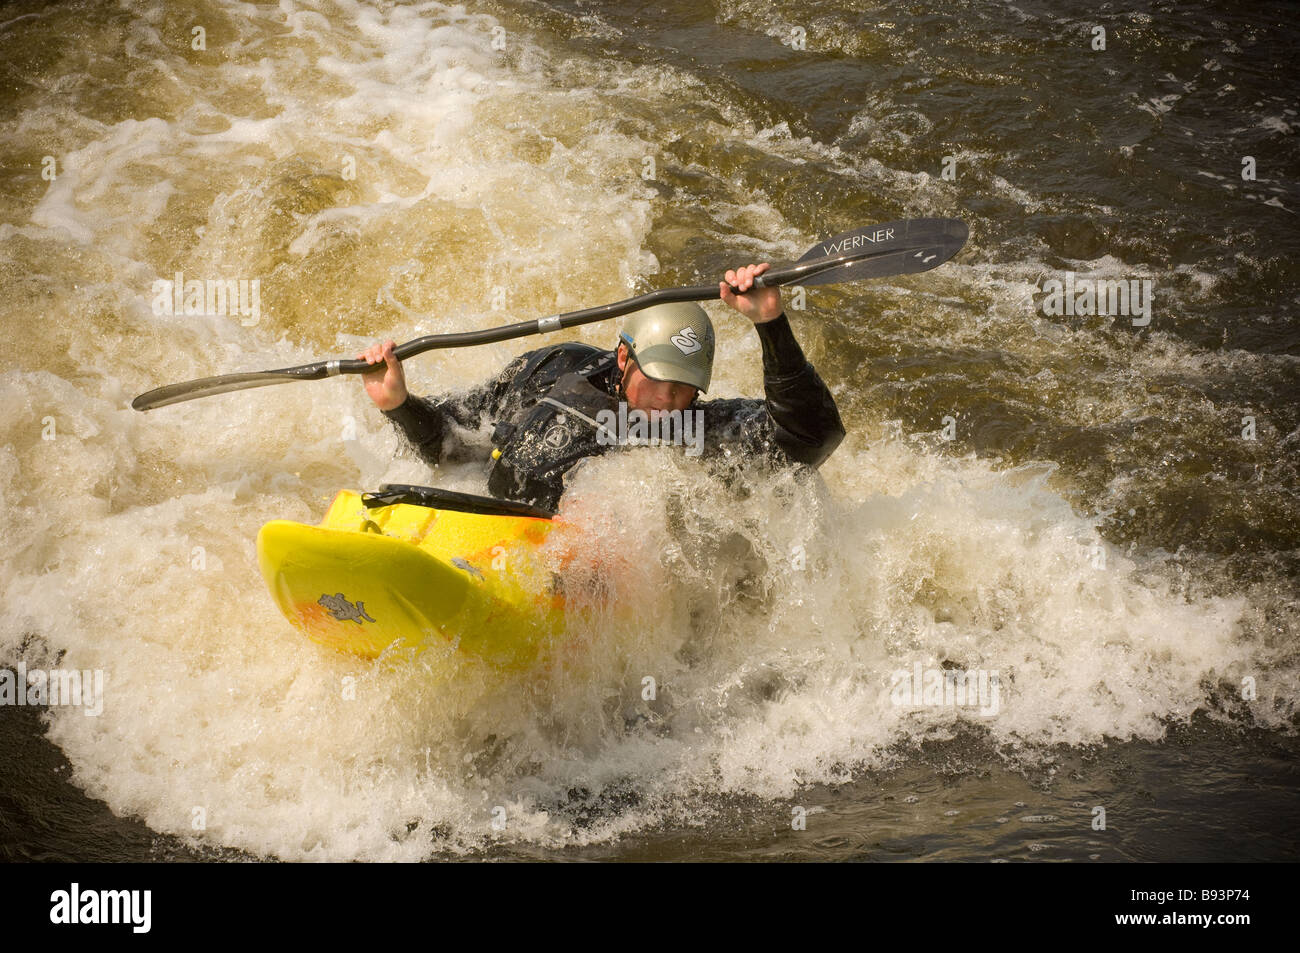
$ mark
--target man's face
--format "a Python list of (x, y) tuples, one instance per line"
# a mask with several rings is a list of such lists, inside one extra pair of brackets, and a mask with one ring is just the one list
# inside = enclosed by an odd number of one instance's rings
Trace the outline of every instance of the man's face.
[(629, 409), (647, 412), (660, 411), (685, 410), (697, 396), (697, 388), (690, 385), (672, 382), (657, 381), (647, 377), (640, 370), (635, 361), (630, 360), (626, 344), (620, 344), (617, 353), (618, 365), (622, 373)]

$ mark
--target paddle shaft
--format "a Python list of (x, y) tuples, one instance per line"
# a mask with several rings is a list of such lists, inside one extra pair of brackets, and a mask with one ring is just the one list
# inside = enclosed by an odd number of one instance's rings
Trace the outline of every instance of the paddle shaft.
[[(794, 264), (756, 276), (753, 287), (772, 287), (801, 282), (814, 285), (925, 271), (951, 258), (966, 243), (966, 224), (954, 219), (915, 219), (846, 232), (818, 245)], [(720, 295), (716, 285), (701, 285), (658, 290), (610, 304), (479, 331), (429, 335), (398, 345), (394, 352), (399, 361), (433, 350), (487, 344), (580, 326), (616, 317), (662, 303), (712, 300)], [(299, 380), (316, 380), (331, 376), (363, 374), (375, 367), (361, 359), (338, 359), (273, 370), (239, 373), (167, 385), (135, 397), (131, 407), (142, 411), (215, 394)]]
[[(712, 284), (658, 290), (612, 304), (520, 322), (488, 330), (424, 336), (397, 346), (393, 352), (400, 361), (431, 350), (486, 344), (590, 324), (638, 311), (656, 304), (710, 300), (719, 297), (719, 288)], [(846, 255), (831, 261), (821, 261), (790, 267), (756, 276), (753, 283), (753, 288), (778, 287), (841, 266), (848, 261), (864, 258)], [(354, 359), (324, 362), (337, 368), (327, 371), (327, 375), (364, 373), (375, 367), (363, 360)], [(907, 254), (911, 249), (884, 252), (880, 257)], [(739, 293), (733, 285), (732, 293)]]

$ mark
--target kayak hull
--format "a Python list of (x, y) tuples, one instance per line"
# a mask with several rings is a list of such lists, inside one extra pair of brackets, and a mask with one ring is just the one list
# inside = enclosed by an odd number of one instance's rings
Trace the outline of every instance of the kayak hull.
[(365, 658), (375, 658), (397, 646), (420, 650), (442, 645), (500, 667), (521, 667), (533, 662), (542, 643), (563, 630), (565, 606), (552, 565), (541, 547), (560, 526), (551, 520), (519, 516), (490, 516), (400, 503), (367, 509), (356, 492), (340, 491), (319, 527), (281, 520), (265, 523), (256, 539), (259, 567), (273, 598), (288, 621), (316, 643)]

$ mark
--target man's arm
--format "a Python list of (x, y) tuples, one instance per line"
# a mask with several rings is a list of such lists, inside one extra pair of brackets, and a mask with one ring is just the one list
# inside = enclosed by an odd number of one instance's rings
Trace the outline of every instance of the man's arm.
[(755, 325), (762, 343), (766, 405), (774, 425), (773, 440), (791, 460), (815, 467), (820, 466), (838, 446), (846, 434), (833, 396), (813, 367), (806, 359), (783, 312), (776, 320)]
[[(766, 408), (773, 426), (772, 439), (790, 460), (816, 467), (825, 461), (844, 438), (846, 432), (831, 393), (804, 355), (782, 308), (780, 288), (751, 289), (755, 277), (769, 269), (765, 263), (726, 272), (725, 281), (720, 283), (720, 296), (728, 304), (748, 317), (755, 325), (762, 346)], [(729, 290), (734, 285), (740, 293)]]
[(465, 445), (454, 442), (447, 448), (447, 438), (455, 436), (453, 426), (477, 431), (485, 420), (494, 420), (500, 416), (516, 376), (524, 365), (527, 355), (514, 359), (496, 378), (465, 392), (432, 398), (415, 397), (407, 391), (403, 369), (393, 350), (396, 343), (388, 341), (374, 346), (359, 356), (373, 365), (384, 364), (362, 375), (367, 393), (387, 418), (394, 422), (421, 459), (431, 465), (439, 464), (445, 447), (460, 457)]

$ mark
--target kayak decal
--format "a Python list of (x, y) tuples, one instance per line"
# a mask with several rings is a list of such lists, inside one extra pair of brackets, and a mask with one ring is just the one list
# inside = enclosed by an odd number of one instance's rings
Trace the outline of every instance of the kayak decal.
[(360, 625), (363, 619), (372, 623), (377, 621), (365, 612), (364, 603), (358, 600), (354, 606), (341, 592), (331, 596), (324, 593), (318, 600), (318, 604), (327, 609), (334, 618), (339, 621), (353, 621)]
[(466, 560), (459, 557), (455, 557), (450, 561), (454, 566), (476, 577), (481, 580), (485, 578), (482, 571), (475, 567)]

